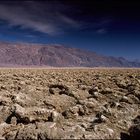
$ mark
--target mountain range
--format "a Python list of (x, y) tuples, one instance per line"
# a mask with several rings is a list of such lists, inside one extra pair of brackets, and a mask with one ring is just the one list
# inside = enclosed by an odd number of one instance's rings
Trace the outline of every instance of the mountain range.
[(42, 66), (61, 67), (140, 67), (140, 62), (136, 61), (131, 62), (122, 57), (116, 57), (100, 55), (94, 52), (89, 51), (77, 48), (65, 47), (67, 46), (61, 45), (52, 44), (48, 45), (44, 44), (23, 43), (21, 43), (0, 42), (0, 66), (3, 67), (7, 67), (13, 66), (11, 67), (18, 66)]

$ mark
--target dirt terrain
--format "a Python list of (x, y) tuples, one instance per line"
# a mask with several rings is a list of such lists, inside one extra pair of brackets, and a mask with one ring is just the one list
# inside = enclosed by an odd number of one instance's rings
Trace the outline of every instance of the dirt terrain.
[(1, 69), (0, 72), (0, 139), (123, 139), (134, 136), (134, 128), (137, 127), (135, 134), (140, 130), (140, 69)]

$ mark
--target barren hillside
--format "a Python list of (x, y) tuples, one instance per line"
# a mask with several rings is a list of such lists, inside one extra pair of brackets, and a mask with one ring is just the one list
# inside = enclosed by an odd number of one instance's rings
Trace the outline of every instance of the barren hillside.
[(19, 43), (11, 43), (1, 42), (0, 45), (0, 67), (5, 66), (9, 67), (13, 66), (44, 66), (63, 67), (140, 67), (140, 63), (136, 61), (137, 62), (130, 62), (123, 58), (107, 57), (109, 56), (98, 55), (97, 53), (84, 50), (76, 48), (72, 48), (61, 45), (47, 45), (39, 44)]

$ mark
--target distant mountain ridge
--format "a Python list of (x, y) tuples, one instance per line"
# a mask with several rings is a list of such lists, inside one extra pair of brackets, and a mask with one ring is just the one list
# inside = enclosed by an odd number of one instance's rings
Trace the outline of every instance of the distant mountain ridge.
[(97, 54), (97, 53), (84, 50), (78, 48), (74, 48), (66, 47), (62, 45), (50, 45), (38, 44), (22, 43), (18, 43), (0, 42), (0, 65), (1, 67), (6, 66), (43, 66), (62, 67), (140, 67), (140, 62), (137, 61), (131, 62), (121, 57), (117, 58), (118, 57), (105, 56)]

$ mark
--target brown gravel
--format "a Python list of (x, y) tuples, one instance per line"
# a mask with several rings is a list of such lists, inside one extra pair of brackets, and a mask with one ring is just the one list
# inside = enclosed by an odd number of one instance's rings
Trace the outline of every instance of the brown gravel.
[(123, 69), (115, 68), (109, 69), (105, 68), (87, 69), (82, 68), (74, 69), (65, 68), (57, 69), (49, 68), (51, 69), (43, 69), (35, 68), (29, 69), (25, 68), (19, 69), (0, 69), (0, 139), (120, 139), (124, 136), (121, 134), (125, 134), (128, 136), (133, 134), (132, 128), (134, 129), (133, 125), (137, 125), (132, 121), (140, 115), (140, 69)]

